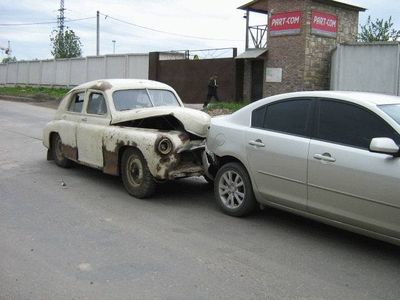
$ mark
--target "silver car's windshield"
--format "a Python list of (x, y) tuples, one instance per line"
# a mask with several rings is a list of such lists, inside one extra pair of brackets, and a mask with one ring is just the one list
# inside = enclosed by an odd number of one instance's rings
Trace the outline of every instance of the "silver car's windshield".
[(132, 89), (128, 90), (121, 90), (113, 92), (113, 100), (115, 108), (118, 111), (130, 110), (133, 109), (150, 107), (167, 106), (180, 106), (180, 104), (176, 97), (172, 92), (167, 90), (145, 89)]
[(378, 107), (388, 115), (400, 125), (400, 104), (391, 104), (389, 105), (381, 105)]

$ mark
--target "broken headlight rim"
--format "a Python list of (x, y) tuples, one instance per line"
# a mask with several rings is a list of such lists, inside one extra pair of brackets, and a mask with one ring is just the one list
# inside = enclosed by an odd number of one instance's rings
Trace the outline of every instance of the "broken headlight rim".
[(169, 154), (172, 151), (173, 147), (171, 140), (167, 138), (162, 138), (159, 142), (157, 146), (158, 151), (162, 154), (165, 155)]

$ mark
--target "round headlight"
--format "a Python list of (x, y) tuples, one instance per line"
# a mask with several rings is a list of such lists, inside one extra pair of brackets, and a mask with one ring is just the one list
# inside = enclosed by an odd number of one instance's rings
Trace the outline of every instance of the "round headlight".
[(164, 155), (169, 154), (172, 150), (172, 142), (167, 138), (162, 138), (159, 142), (157, 148), (160, 153)]

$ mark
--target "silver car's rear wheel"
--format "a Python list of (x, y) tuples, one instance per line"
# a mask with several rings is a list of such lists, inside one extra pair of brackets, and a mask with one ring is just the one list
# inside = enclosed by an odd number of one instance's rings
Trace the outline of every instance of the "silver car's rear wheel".
[(232, 209), (238, 208), (243, 203), (244, 199), (245, 192), (245, 188), (243, 180), (239, 173), (232, 171), (226, 171), (222, 176), (219, 182), (218, 187), (219, 196), (224, 205), (229, 208)]
[(224, 212), (233, 216), (244, 216), (254, 211), (256, 207), (256, 201), (254, 196), (250, 179), (246, 170), (240, 163), (229, 163), (222, 166), (217, 173), (215, 180), (214, 192), (217, 203)]

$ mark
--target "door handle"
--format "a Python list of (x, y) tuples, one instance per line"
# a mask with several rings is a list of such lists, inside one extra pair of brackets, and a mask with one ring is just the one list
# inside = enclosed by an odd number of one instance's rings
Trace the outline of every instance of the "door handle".
[(332, 157), (330, 153), (324, 153), (322, 154), (314, 154), (314, 156), (313, 157), (318, 160), (329, 162), (334, 162), (337, 160), (333, 157)]
[(265, 144), (261, 141), (263, 140), (258, 139), (257, 140), (251, 141), (249, 141), (249, 145), (251, 145), (257, 147), (265, 147)]
[(87, 118), (85, 117), (86, 118), (82, 118), (81, 121), (86, 122), (87, 122)]

